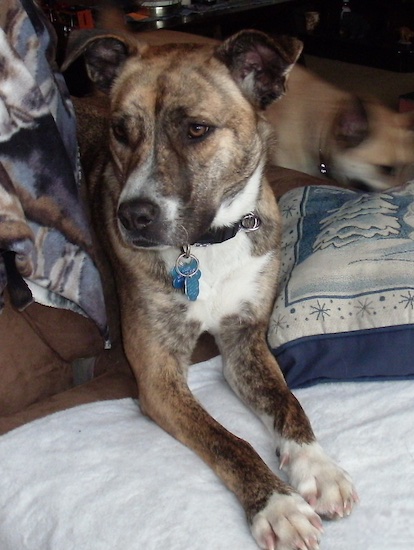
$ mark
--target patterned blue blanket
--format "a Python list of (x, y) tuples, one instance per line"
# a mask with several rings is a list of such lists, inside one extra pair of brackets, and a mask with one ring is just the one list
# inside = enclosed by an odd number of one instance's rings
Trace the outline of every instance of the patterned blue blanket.
[(96, 267), (88, 218), (82, 199), (82, 180), (78, 154), (75, 117), (71, 101), (63, 79), (55, 64), (56, 39), (47, 19), (32, 0), (2, 0), (0, 14), (0, 290), (0, 312), (4, 304), (3, 295), (6, 284), (14, 307), (23, 309), (34, 300), (45, 305), (70, 309), (91, 318), (98, 326), (102, 334), (106, 335), (106, 316), (100, 276)]

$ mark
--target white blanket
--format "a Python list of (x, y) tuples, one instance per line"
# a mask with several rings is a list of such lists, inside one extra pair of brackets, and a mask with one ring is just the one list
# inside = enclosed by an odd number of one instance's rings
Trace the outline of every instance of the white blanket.
[[(247, 527), (243, 512), (236, 499), (197, 456), (168, 435), (141, 414), (135, 401), (124, 399), (87, 405), (64, 411), (34, 422), (0, 437), (0, 550), (258, 550)], [(353, 477), (361, 498), (361, 503), (350, 518), (336, 522), (326, 522), (320, 550), (411, 550), (414, 540), (414, 382), (410, 381), (328, 384), (295, 391), (311, 419), (319, 440), (325, 448)], [(269, 436), (258, 420), (238, 401), (222, 378), (220, 357), (190, 368), (190, 386), (203, 404), (218, 420), (235, 433), (251, 442), (262, 457), (277, 472), (278, 464), (271, 448)]]

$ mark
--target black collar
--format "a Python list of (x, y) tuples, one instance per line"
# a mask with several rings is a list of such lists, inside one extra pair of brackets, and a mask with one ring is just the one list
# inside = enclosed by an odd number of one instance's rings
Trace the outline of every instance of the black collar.
[(215, 229), (211, 229), (201, 236), (193, 246), (208, 246), (208, 245), (221, 243), (236, 236), (240, 230), (247, 232), (256, 231), (261, 225), (261, 220), (253, 211), (244, 216), (241, 220), (231, 226)]

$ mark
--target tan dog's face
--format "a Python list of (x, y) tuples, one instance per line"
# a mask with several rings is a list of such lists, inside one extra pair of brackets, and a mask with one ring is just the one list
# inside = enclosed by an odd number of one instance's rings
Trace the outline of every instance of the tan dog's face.
[(284, 92), (286, 78), (301, 49), (301, 43), (293, 39), (276, 41), (260, 32), (246, 31), (220, 45), (200, 44), (170, 44), (148, 47), (136, 44), (132, 47), (118, 39), (108, 37), (94, 40), (85, 48), (89, 74), (100, 88), (109, 92), (111, 105), (109, 146), (110, 158), (106, 174), (116, 211), (119, 235), (125, 243), (134, 247), (154, 248), (192, 244), (210, 228), (230, 226), (255, 207), (259, 192), (266, 147), (266, 126), (259, 114), (264, 107)]
[(366, 100), (363, 104), (364, 113), (352, 113), (349, 109), (342, 114), (335, 129), (336, 139), (335, 143), (336, 150), (335, 154), (331, 154), (331, 172), (333, 177), (346, 183), (359, 184), (366, 188), (374, 190), (384, 190), (405, 183), (414, 164), (414, 113), (397, 113), (376, 102)]

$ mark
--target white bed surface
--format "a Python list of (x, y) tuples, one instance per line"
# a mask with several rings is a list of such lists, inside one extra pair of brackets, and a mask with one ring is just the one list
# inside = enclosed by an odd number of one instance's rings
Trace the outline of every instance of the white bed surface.
[[(240, 506), (235, 498), (196, 455), (176, 441), (140, 413), (136, 402), (132, 398), (84, 405), (43, 418), (0, 437), (0, 550), (7, 550), (240, 550), (256, 550)], [(326, 522), (320, 550), (412, 550), (414, 538), (414, 381), (409, 381), (325, 384), (295, 391), (311, 420), (321, 444), (354, 478), (362, 502), (351, 517), (338, 522)], [(222, 378), (220, 357), (191, 367), (189, 376), (190, 386), (203, 404), (217, 419), (234, 433), (247, 439), (274, 470), (278, 472), (278, 464), (270, 445), (270, 438), (261, 423), (237, 399)]]

